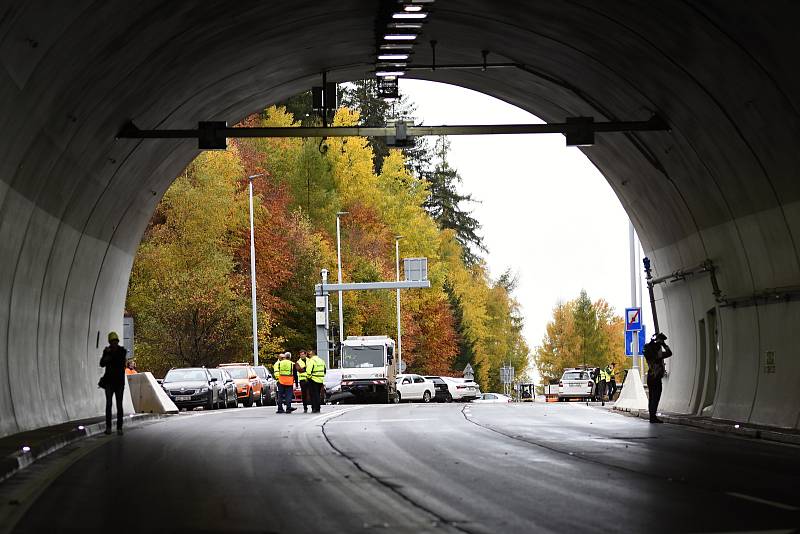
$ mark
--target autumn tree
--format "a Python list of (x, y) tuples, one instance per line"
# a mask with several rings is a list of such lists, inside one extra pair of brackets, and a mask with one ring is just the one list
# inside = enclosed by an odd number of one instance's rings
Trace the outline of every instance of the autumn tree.
[(140, 367), (162, 373), (171, 366), (212, 366), (247, 353), (249, 346), (250, 307), (248, 298), (241, 290), (243, 280), (236, 265), (235, 252), (241, 246), (242, 232), (247, 223), (246, 200), (236, 183), (242, 172), (236, 151), (210, 152), (201, 154), (174, 183), (161, 201), (136, 258), (131, 277), (127, 308), (135, 318), (137, 326), (137, 357)]
[[(522, 319), (513, 296), (513, 277), (505, 275), (493, 281), (482, 258), (465, 255), (465, 247), (475, 246), (477, 221), (461, 218), (461, 198), (456, 191), (457, 173), (441, 160), (433, 182), (417, 171), (425, 166), (404, 150), (379, 148), (370, 139), (352, 137), (322, 139), (278, 138), (234, 140), (229, 151), (201, 154), (167, 192), (144, 238), (134, 265), (127, 303), (139, 325), (138, 352), (142, 368), (160, 372), (172, 365), (211, 364), (250, 357), (249, 261), (250, 257), (245, 188), (249, 175), (260, 174), (254, 181), (256, 270), (261, 358), (268, 360), (272, 351), (311, 348), (315, 344), (313, 288), (323, 267), (335, 274), (335, 224), (337, 211), (349, 212), (342, 220), (342, 256), (344, 279), (357, 283), (395, 278), (395, 236), (402, 235), (401, 256), (428, 258), (429, 288), (402, 291), (403, 358), (413, 372), (428, 374), (458, 374), (468, 362), (475, 368), (477, 380), (485, 390), (496, 383), (499, 367), (510, 362), (523, 374), (529, 353), (522, 337)], [(345, 330), (348, 335), (394, 335), (396, 327), (394, 292), (345, 292)], [(272, 106), (242, 121), (245, 126), (297, 126), (301, 124), (287, 108)], [(377, 116), (385, 112), (364, 87), (367, 105), (338, 109), (331, 121), (337, 126), (360, 124), (362, 111)], [(331, 315), (335, 319), (339, 303), (333, 295)], [(306, 105), (301, 99), (290, 103), (296, 111)], [(432, 203), (432, 187), (440, 187)], [(305, 123), (312, 115), (307, 113), (300, 117)], [(438, 219), (431, 214), (436, 205)]]
[(544, 382), (556, 381), (561, 377), (564, 368), (586, 365), (592, 367), (604, 367), (612, 362), (617, 363), (617, 371), (621, 372), (626, 362), (624, 351), (624, 324), (622, 319), (606, 301), (602, 299), (592, 302), (584, 289), (576, 299), (563, 303), (558, 303), (553, 310), (553, 317), (546, 327), (546, 332), (541, 344), (535, 350), (535, 362)]

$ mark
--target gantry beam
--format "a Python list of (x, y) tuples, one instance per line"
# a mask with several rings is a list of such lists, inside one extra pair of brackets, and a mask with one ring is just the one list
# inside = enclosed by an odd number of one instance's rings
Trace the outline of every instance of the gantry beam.
[(307, 138), (312, 137), (385, 137), (396, 140), (400, 144), (407, 139), (421, 136), (460, 135), (550, 134), (559, 133), (567, 135), (567, 145), (581, 145), (594, 144), (594, 133), (645, 131), (664, 131), (669, 129), (667, 123), (656, 115), (645, 121), (621, 121), (595, 122), (592, 117), (569, 117), (562, 123), (434, 126), (416, 126), (403, 122), (384, 127), (346, 126), (320, 127), (230, 127), (224, 122), (200, 122), (197, 129), (142, 130), (129, 121), (116, 137), (120, 139), (198, 139), (200, 149), (216, 149), (225, 148), (227, 138), (258, 138), (281, 137)]

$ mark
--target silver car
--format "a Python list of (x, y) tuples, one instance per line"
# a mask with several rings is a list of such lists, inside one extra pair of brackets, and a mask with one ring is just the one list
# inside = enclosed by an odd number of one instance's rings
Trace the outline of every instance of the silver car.
[(208, 369), (208, 371), (213, 377), (217, 379), (217, 384), (219, 387), (219, 393), (218, 398), (222, 408), (234, 408), (238, 407), (236, 391), (236, 386), (234, 380), (226, 370), (219, 368)]

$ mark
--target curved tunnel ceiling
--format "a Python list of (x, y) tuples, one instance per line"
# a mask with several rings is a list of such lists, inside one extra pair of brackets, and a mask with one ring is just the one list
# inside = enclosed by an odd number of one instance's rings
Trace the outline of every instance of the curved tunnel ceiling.
[[(7, 376), (11, 393), (0, 394), (1, 434), (95, 411), (91, 385), (97, 352), (94, 332), (118, 324), (133, 255), (155, 205), (172, 180), (197, 153), (193, 141), (114, 140), (119, 128), (130, 118), (141, 128), (187, 128), (202, 120), (236, 121), (259, 109), (318, 84), (322, 70), (335, 82), (366, 77), (374, 66), (377, 2), (370, 0), (317, 1), (87, 2), (0, 1), (0, 238), (0, 313), (0, 377)], [(774, 2), (758, 10), (746, 1), (632, 3), (628, 2), (439, 0), (415, 50), (414, 63), (430, 63), (428, 40), (437, 39), (437, 63), (480, 61), (480, 50), (490, 50), (490, 60), (519, 62), (525, 69), (417, 72), (413, 76), (461, 85), (503, 99), (551, 122), (573, 115), (592, 115), (598, 120), (645, 120), (654, 112), (668, 120), (670, 132), (601, 135), (584, 153), (601, 169), (634, 222), (657, 271), (664, 273), (711, 258), (720, 264), (720, 281), (731, 295), (799, 284), (800, 169), (800, 79), (796, 67), (798, 3)], [(60, 369), (59, 406), (39, 412), (36, 392), (16, 392), (39, 380), (34, 369), (18, 361), (35, 353), (34, 364)], [(691, 287), (683, 297), (663, 298), (675, 330), (694, 328), (681, 317), (693, 316), (705, 300)], [(754, 413), (756, 399), (735, 408)]]

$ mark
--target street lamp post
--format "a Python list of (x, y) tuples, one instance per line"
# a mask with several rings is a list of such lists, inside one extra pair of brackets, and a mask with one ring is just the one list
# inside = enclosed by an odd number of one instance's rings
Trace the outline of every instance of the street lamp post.
[(254, 234), (254, 220), (253, 197), (253, 179), (265, 175), (262, 173), (248, 176), (249, 188), (249, 206), (250, 228), (250, 253), (251, 287), (252, 313), (253, 347), (253, 356), (254, 366), (258, 366), (258, 351), (257, 324), (256, 293), (255, 257)]
[[(345, 211), (341, 211), (336, 213), (337, 252), (337, 280), (340, 285), (342, 282), (342, 272), (341, 249), (341, 240), (340, 217), (349, 213)], [(342, 291), (338, 291), (338, 306), (339, 338), (340, 348), (343, 344), (344, 338), (343, 315), (343, 295)]]
[[(401, 325), (400, 291), (399, 287), (396, 291), (396, 305), (397, 327), (397, 349), (398, 369), (401, 369), (402, 359), (402, 348)], [(399, 255), (399, 241), (405, 237), (403, 236), (395, 236), (396, 262), (396, 281), (400, 282)]]

